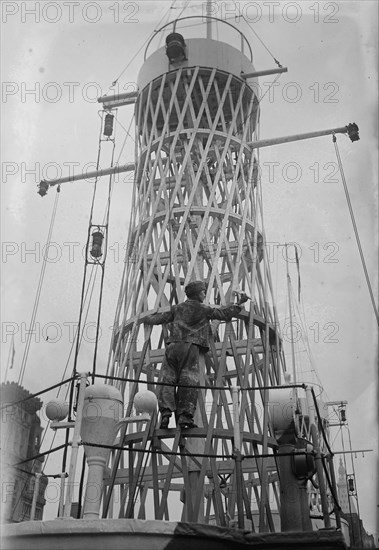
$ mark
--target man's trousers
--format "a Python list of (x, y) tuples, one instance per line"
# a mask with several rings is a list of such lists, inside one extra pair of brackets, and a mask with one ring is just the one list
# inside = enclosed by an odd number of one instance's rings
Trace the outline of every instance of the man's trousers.
[(184, 342), (172, 342), (166, 348), (165, 357), (162, 366), (162, 375), (161, 382), (169, 384), (160, 386), (158, 397), (159, 410), (163, 416), (170, 416), (172, 412), (175, 412), (177, 418), (182, 415), (192, 419), (196, 409), (198, 395), (199, 375), (199, 347), (195, 344)]

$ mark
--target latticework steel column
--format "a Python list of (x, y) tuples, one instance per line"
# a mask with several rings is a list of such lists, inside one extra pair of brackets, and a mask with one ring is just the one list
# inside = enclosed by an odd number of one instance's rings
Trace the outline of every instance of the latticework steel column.
[[(184, 286), (192, 280), (202, 279), (209, 284), (205, 303), (228, 304), (234, 300), (234, 291), (243, 290), (252, 297), (251, 306), (229, 323), (212, 322), (211, 352), (202, 356), (202, 383), (197, 414), (197, 428), (181, 433), (179, 429), (161, 430), (139, 426), (121, 437), (126, 450), (113, 460), (115, 484), (120, 487), (120, 516), (193, 521), (226, 525), (243, 520), (254, 530), (274, 530), (272, 511), (278, 511), (277, 471), (271, 449), (277, 445), (269, 426), (266, 386), (280, 384), (282, 356), (271, 293), (269, 267), (264, 249), (257, 158), (248, 143), (255, 139), (260, 104), (253, 90), (240, 75), (254, 70), (250, 60), (232, 46), (210, 40), (186, 40), (186, 60), (176, 63), (169, 62), (163, 47), (148, 58), (141, 71), (139, 81), (140, 90), (136, 105), (136, 168), (126, 264), (119, 300), (109, 373), (127, 380), (119, 383), (128, 403), (127, 414), (131, 413), (133, 396), (138, 389), (155, 389), (164, 355), (165, 326), (143, 327), (143, 317), (155, 311), (163, 311), (185, 299)], [(240, 404), (241, 452), (246, 458), (236, 467), (230, 386), (241, 386)], [(148, 450), (141, 461), (140, 453)]]

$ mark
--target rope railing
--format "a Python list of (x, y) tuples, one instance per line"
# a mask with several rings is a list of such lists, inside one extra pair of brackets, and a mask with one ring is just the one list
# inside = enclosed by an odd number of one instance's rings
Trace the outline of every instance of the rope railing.
[(35, 398), (56, 388), (66, 384), (70, 382), (76, 378), (74, 377), (70, 377), (70, 378), (63, 381), (38, 392), (20, 400), (13, 402), (8, 402), (1, 405), (0, 410), (2, 410), (10, 406), (14, 406), (27, 401), (31, 399)]
[[(151, 449), (133, 448), (133, 452), (146, 453), (152, 454), (156, 453), (171, 456), (180, 456), (184, 453), (164, 450), (158, 447)], [(228, 454), (196, 453), (189, 453), (187, 449), (187, 454), (191, 457), (210, 458), (231, 459), (235, 459), (235, 453)], [(114, 450), (130, 451), (127, 447), (115, 445), (107, 445), (95, 443), (84, 442), (82, 441), (79, 445), (86, 446), (103, 448), (107, 449)], [(241, 454), (241, 459), (258, 458), (275, 458), (275, 453), (264, 453), (260, 454), (256, 454)], [(306, 455), (310, 454), (304, 451), (296, 452), (296, 456)], [(294, 456), (293, 451), (288, 453), (281, 453), (281, 456)]]
[[(118, 377), (103, 375), (96, 374), (94, 378), (99, 378), (112, 380), (117, 381), (129, 382), (145, 384), (149, 384), (163, 386), (190, 388), (219, 390), (223, 390), (230, 389), (231, 386), (224, 386), (202, 385), (178, 384), (174, 384), (170, 383), (137, 379), (124, 377)], [(246, 391), (248, 390), (257, 391), (269, 389), (287, 389), (300, 388), (305, 390), (307, 386), (304, 384), (294, 384), (290, 385), (270, 386), (243, 387), (239, 387), (241, 391)]]
[[(329, 457), (332, 458), (334, 454), (330, 447), (323, 425), (322, 420), (314, 390), (311, 387), (311, 392), (315, 407), (315, 410), (321, 434), (329, 453)], [(273, 389), (291, 389), (296, 388), (305, 389), (308, 387), (304, 384), (271, 386), (248, 388), (241, 388), (241, 391), (252, 390)], [(40, 458), (58, 450), (68, 447), (69, 443), (64, 444), (14, 464), (13, 466), (19, 466), (23, 464)], [(128, 382), (135, 382), (149, 384), (152, 382), (142, 380), (138, 380), (131, 378), (125, 378), (95, 374), (96, 378), (116, 380), (120, 380)], [(58, 387), (71, 381), (74, 377), (54, 385), (44, 390), (12, 404), (15, 405)], [(81, 441), (80, 445), (92, 446), (114, 450), (128, 450), (122, 446), (96, 444)], [(226, 455), (194, 453), (193, 456), (205, 458), (233, 458), (235, 454)], [(169, 451), (160, 451), (156, 448), (150, 450), (134, 448), (134, 451), (151, 453), (156, 452), (161, 452), (162, 454), (179, 456), (182, 454)], [(271, 453), (262, 453), (264, 454), (243, 455), (243, 458), (265, 458), (275, 456)], [(194, 386), (200, 389), (217, 389), (221, 390), (230, 389), (230, 386)], [(169, 386), (174, 385), (161, 382), (156, 382), (153, 384)], [(297, 452), (296, 455), (306, 455), (309, 453), (303, 452)], [(192, 385), (180, 385), (184, 387), (195, 387)], [(287, 453), (288, 456), (294, 453)]]
[(67, 445), (65, 444), (63, 444), (59, 446), (34, 456), (23, 460), (16, 463), (12, 466), (18, 466), (27, 463), (27, 462), (36, 460), (51, 453), (61, 449), (71, 444), (68, 443)]

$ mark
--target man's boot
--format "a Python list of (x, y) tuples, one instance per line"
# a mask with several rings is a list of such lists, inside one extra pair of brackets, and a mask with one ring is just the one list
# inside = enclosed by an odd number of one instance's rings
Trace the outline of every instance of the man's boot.
[(168, 429), (168, 428), (170, 417), (169, 415), (164, 415), (166, 416), (162, 416), (160, 425), (160, 429)]
[(179, 425), (181, 429), (188, 428), (195, 428), (199, 427), (193, 422), (193, 417), (189, 415), (183, 414), (181, 414), (178, 419), (178, 425)]

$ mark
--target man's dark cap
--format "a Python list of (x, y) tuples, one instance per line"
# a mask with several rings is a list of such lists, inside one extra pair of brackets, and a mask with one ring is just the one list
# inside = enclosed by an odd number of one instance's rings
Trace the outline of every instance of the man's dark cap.
[(195, 295), (204, 290), (205, 292), (207, 289), (207, 284), (202, 281), (193, 281), (188, 284), (185, 288), (185, 292), (187, 296), (191, 296)]

